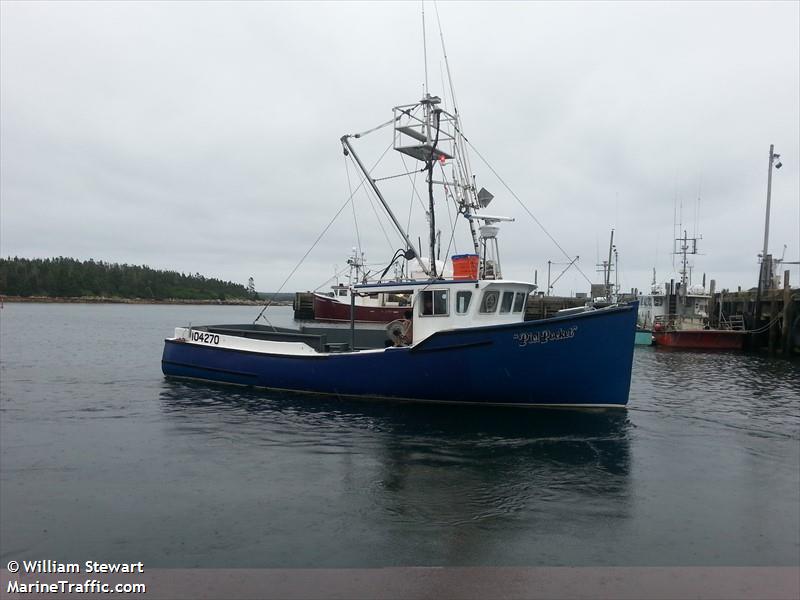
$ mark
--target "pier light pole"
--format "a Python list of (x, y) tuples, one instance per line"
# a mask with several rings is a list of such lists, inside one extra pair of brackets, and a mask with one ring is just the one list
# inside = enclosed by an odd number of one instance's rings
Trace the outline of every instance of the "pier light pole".
[(764, 242), (760, 268), (754, 317), (757, 324), (761, 318), (761, 299), (762, 289), (766, 289), (770, 287), (768, 280), (770, 269), (770, 261), (768, 252), (770, 214), (772, 174), (773, 166), (777, 169), (781, 168), (780, 154), (774, 153), (774, 144), (771, 144), (769, 151), (767, 194), (765, 224)]
[(774, 145), (770, 144), (768, 175), (767, 198), (766, 207), (765, 230), (764, 237), (763, 258), (766, 259), (768, 250), (770, 215), (771, 197), (771, 187), (773, 166), (777, 169), (781, 169), (782, 165), (780, 161), (780, 154), (774, 153)]

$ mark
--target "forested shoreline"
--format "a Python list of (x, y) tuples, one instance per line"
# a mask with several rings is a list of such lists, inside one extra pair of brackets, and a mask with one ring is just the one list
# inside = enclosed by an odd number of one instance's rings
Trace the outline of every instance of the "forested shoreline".
[(9, 258), (0, 258), (0, 294), (9, 297), (55, 299), (91, 298), (101, 301), (111, 301), (123, 299), (147, 301), (257, 301), (259, 296), (251, 289), (236, 283), (205, 277), (198, 273), (193, 274), (156, 270), (146, 266), (111, 263), (92, 260), (83, 261), (62, 257), (43, 259)]

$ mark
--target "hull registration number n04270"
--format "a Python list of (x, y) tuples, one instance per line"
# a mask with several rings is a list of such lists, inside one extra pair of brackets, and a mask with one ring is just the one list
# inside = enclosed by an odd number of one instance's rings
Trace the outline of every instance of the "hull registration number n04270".
[(191, 331), (190, 334), (190, 339), (191, 341), (218, 345), (220, 340), (219, 334), (212, 334), (207, 332), (195, 331)]

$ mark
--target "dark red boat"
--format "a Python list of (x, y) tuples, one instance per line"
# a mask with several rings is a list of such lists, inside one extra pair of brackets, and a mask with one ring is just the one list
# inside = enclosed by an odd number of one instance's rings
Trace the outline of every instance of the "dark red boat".
[[(314, 312), (314, 321), (345, 321), (349, 323), (351, 319), (351, 305), (331, 297), (319, 294), (314, 294), (313, 302)], [(385, 324), (397, 319), (403, 319), (406, 312), (410, 310), (410, 306), (403, 307), (395, 306), (375, 306), (356, 303), (354, 307), (355, 313), (355, 321), (364, 321)]]
[(746, 331), (705, 329), (691, 330), (675, 330), (659, 329), (657, 325), (653, 332), (654, 343), (658, 346), (686, 349), (707, 349), (730, 350), (739, 350), (743, 349)]

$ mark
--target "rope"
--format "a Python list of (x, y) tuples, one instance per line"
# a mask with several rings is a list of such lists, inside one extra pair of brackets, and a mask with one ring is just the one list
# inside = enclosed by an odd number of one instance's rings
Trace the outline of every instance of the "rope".
[(744, 333), (756, 334), (757, 333), (762, 333), (768, 330), (776, 323), (784, 317), (782, 315), (778, 315), (778, 316), (767, 324), (757, 329), (753, 330), (743, 330)]

